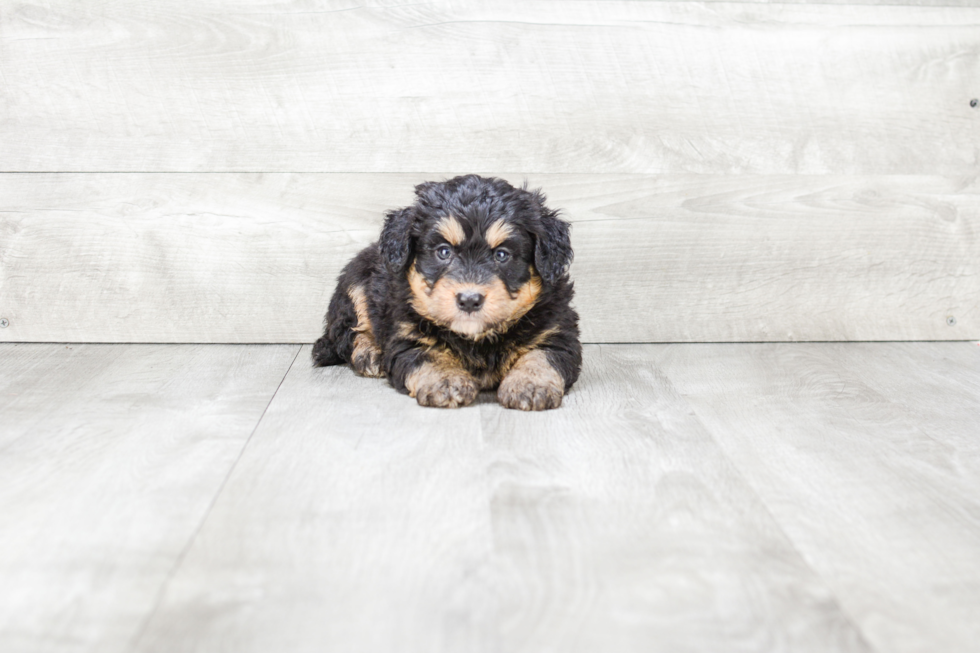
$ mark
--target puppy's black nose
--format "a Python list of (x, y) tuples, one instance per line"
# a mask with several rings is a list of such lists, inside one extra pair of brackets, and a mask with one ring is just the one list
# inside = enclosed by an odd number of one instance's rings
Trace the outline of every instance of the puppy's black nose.
[(466, 291), (456, 294), (456, 303), (459, 309), (464, 311), (470, 313), (480, 310), (485, 300), (485, 296), (479, 292), (471, 291)]

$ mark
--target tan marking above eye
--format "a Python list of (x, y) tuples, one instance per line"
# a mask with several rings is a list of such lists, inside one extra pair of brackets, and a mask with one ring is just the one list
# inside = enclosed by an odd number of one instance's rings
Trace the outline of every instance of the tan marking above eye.
[(513, 233), (513, 226), (501, 219), (493, 223), (487, 230), (485, 235), (485, 239), (490, 248), (496, 248), (506, 241)]
[(442, 235), (451, 245), (456, 246), (460, 245), (466, 239), (465, 232), (462, 225), (456, 217), (450, 215), (440, 219), (436, 226), (436, 231)]

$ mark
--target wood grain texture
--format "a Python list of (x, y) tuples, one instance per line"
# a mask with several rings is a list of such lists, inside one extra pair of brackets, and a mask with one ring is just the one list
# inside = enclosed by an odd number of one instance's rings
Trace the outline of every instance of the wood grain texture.
[(0, 344), (0, 650), (21, 652), (222, 651), (515, 651), (974, 651), (980, 605), (980, 459), (975, 417), (980, 409), (980, 347), (973, 343), (787, 343), (586, 346), (583, 375), (560, 410), (536, 414), (505, 411), (486, 394), (473, 407), (452, 411), (423, 409), (379, 380), (358, 378), (347, 368), (309, 368), (309, 346)]
[(308, 347), (304, 347), (177, 573), (169, 583), (160, 606), (134, 650), (139, 652), (160, 651), (470, 651), (495, 650), (491, 588), (487, 583), (492, 539), (479, 410), (449, 411), (419, 408), (414, 400), (395, 391), (384, 380), (356, 377), (348, 367), (311, 368)]
[[(542, 187), (572, 225), (576, 260), (572, 268), (585, 342), (629, 342), (956, 339), (980, 338), (980, 187), (974, 179), (934, 177), (724, 176), (682, 175), (502, 175), (513, 182)], [(321, 320), (341, 266), (379, 234), (383, 211), (410, 203), (414, 184), (453, 173), (423, 174), (0, 174), (0, 316), (10, 320), (0, 339), (11, 341), (206, 342), (312, 342), (319, 334)]]
[[(840, 344), (705, 346), (672, 345), (655, 358), (809, 563), (829, 583), (844, 608), (877, 651), (974, 651), (980, 635), (976, 614), (980, 611), (980, 466), (976, 441), (976, 374), (980, 369), (980, 353), (973, 343), (931, 343), (927, 345), (889, 344), (868, 345)], [(937, 360), (936, 353), (961, 360), (959, 379), (943, 382), (939, 377), (953, 365)], [(932, 406), (946, 406), (954, 410), (935, 411)], [(961, 373), (969, 369), (971, 381)]]
[[(835, 349), (834, 354), (838, 362), (851, 375), (901, 407), (921, 429), (938, 442), (945, 443), (950, 460), (951, 474), (946, 478), (952, 482), (957, 476), (972, 483), (971, 472), (980, 467), (980, 442), (976, 417), (980, 412), (980, 343), (968, 343), (964, 346), (947, 343), (896, 343), (886, 347), (864, 343)], [(961, 465), (957, 460), (960, 456), (967, 456)]]
[(1, 171), (255, 171), (408, 172), (439, 170), (602, 173), (917, 174), (977, 175), (980, 113), (969, 106), (980, 65), (980, 8), (795, 4), (517, 0), (460, 3), (446, 0), (397, 4), (319, 0), (288, 2), (165, 1), (31, 2), (10, 3), (0, 15)]
[(205, 516), (212, 501), (296, 355), (295, 346), (81, 346), (0, 344), (0, 537), (0, 650), (17, 653), (95, 651), (110, 653), (129, 651), (130, 641), (153, 608), (164, 582)]
[(0, 186), (0, 313), (11, 322), (0, 338), (18, 341), (176, 342), (312, 342), (317, 336), (339, 270), (359, 249), (378, 237), (384, 208), (412, 200), (412, 180), (376, 187), (367, 176), (246, 175), (8, 175)]
[(451, 412), (421, 408), (380, 381), (354, 377), (350, 369), (293, 367), (137, 644), (135, 651), (259, 651), (275, 646), (294, 651), (410, 651), (679, 650), (757, 650), (761, 645), (796, 650), (867, 650), (865, 642), (704, 431), (648, 362), (633, 360), (632, 351), (604, 356), (595, 346), (586, 351), (589, 368), (561, 411), (535, 415), (503, 411), (488, 395), (475, 407)]
[(492, 493), (491, 511), (500, 588), (500, 650), (518, 652), (557, 651), (870, 651), (831, 593), (789, 543), (784, 534), (654, 362), (655, 346), (592, 346), (586, 348), (584, 374), (558, 411), (530, 414), (508, 411), (492, 403), (480, 405)]
[[(757, 2), (767, 4), (808, 4), (831, 5), (865, 5), (878, 6), (882, 5), (897, 6), (948, 7), (976, 7), (976, 0), (777, 0), (735, 0), (739, 2)], [(727, 3), (732, 0), (701, 0), (708, 3), (722, 2)]]

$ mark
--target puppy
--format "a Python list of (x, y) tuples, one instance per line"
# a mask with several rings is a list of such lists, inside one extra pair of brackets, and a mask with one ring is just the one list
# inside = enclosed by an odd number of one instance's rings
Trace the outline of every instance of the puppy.
[(416, 186), (414, 205), (387, 213), (380, 240), (364, 249), (343, 269), (326, 315), (324, 335), (314, 344), (312, 355), (315, 367), (347, 363), (361, 376), (386, 377), (394, 388), (413, 397), (423, 406), (458, 407), (472, 403), (481, 390), (496, 388), (498, 401), (505, 407), (526, 410), (556, 409), (577, 379), (582, 365), (577, 313), (570, 306), (574, 288), (567, 271), (572, 259), (568, 225), (549, 209), (541, 192), (515, 188), (501, 179), (467, 175), (437, 183), (429, 182)]

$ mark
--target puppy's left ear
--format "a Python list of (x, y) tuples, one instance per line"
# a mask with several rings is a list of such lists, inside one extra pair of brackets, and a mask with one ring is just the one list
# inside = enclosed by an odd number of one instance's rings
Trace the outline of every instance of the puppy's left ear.
[(533, 226), (532, 232), (535, 237), (535, 267), (543, 279), (549, 284), (553, 284), (566, 274), (573, 259), (573, 252), (570, 241), (570, 233), (569, 224), (558, 217), (558, 212), (547, 208), (544, 204), (544, 196), (537, 191), (534, 195), (539, 212), (539, 218)]
[(404, 209), (388, 211), (379, 241), (380, 252), (383, 262), (391, 273), (401, 273), (406, 269), (411, 256), (412, 244), (412, 232), (416, 222), (416, 212), (412, 206)]

